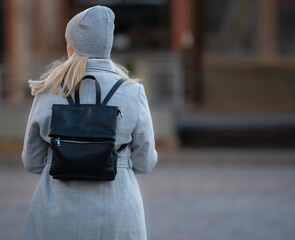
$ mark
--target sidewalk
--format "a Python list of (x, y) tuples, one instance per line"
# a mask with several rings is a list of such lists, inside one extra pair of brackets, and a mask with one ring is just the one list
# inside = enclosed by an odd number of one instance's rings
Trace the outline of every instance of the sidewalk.
[[(243, 240), (293, 240), (295, 235), (295, 168), (294, 164), (281, 165), (273, 164), (269, 165), (265, 164), (216, 164), (214, 158), (223, 152), (222, 150), (215, 150), (215, 154), (204, 151), (202, 152), (189, 151), (185, 153), (160, 153), (159, 164), (150, 175), (138, 176), (145, 207), (147, 228), (149, 240), (228, 240), (232, 239)], [(0, 173), (0, 223), (1, 239), (10, 240), (21, 239), (27, 210), (34, 188), (38, 182), (39, 176), (28, 173), (18, 164), (10, 165), (1, 164)], [(240, 157), (240, 163), (246, 155), (240, 155), (234, 151), (223, 159)], [(264, 155), (258, 151), (253, 159), (264, 158), (272, 154)], [(292, 160), (292, 155), (290, 151), (280, 158)], [(199, 163), (193, 163), (188, 160), (199, 157)], [(208, 164), (208, 160), (212, 160), (212, 164)], [(174, 156), (174, 162), (169, 160)], [(280, 156), (278, 151), (276, 157)], [(171, 164), (163, 163), (169, 161)], [(275, 155), (273, 151), (273, 161)]]
[(147, 224), (150, 240), (224, 240), (289, 240), (294, 239), (295, 233), (295, 167), (256, 167), (250, 166), (246, 167), (238, 166), (234, 167), (226, 166), (217, 167), (207, 166), (187, 166), (183, 167), (163, 167), (156, 169), (151, 175), (139, 178), (145, 204)]

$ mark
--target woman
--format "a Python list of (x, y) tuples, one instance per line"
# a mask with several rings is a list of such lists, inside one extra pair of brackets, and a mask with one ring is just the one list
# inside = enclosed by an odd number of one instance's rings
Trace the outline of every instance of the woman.
[[(55, 66), (46, 74), (41, 77), (41, 81), (29, 81), (34, 100), (27, 125), (22, 156), (22, 160), (26, 169), (31, 172), (42, 175), (32, 199), (27, 218), (24, 239), (33, 240), (37, 239), (41, 240), (52, 239), (56, 240), (75, 239), (83, 239), (92, 240), (104, 239), (115, 240), (120, 239), (125, 240), (132, 239), (137, 240), (146, 239), (146, 232), (143, 205), (141, 196), (135, 174), (150, 173), (157, 161), (157, 154), (155, 150), (154, 136), (152, 122), (147, 100), (143, 86), (134, 80), (129, 78), (124, 69), (117, 66), (109, 59), (113, 41), (114, 21), (114, 14), (108, 7), (96, 6), (84, 11), (73, 17), (67, 25), (66, 33), (68, 60)], [(117, 147), (123, 144), (129, 144), (119, 155), (117, 176), (114, 181), (102, 182), (74, 181), (64, 181), (53, 179), (49, 174), (52, 152), (48, 135), (52, 104), (67, 104), (66, 96), (72, 93), (77, 83), (85, 75), (93, 75), (100, 82), (102, 98), (103, 99), (118, 79), (122, 78), (127, 81), (116, 92), (109, 101), (109, 105), (118, 106), (125, 116), (117, 119), (117, 136), (115, 144)], [(81, 92), (81, 103), (95, 103), (95, 91), (92, 81), (85, 80)], [(70, 91), (66, 94), (62, 91), (61, 85), (62, 79)]]

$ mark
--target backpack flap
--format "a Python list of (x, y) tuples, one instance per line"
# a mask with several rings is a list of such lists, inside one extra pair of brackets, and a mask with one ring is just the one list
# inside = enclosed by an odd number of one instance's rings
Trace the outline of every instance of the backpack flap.
[(110, 139), (114, 141), (116, 137), (116, 133), (117, 117), (119, 112), (119, 108), (115, 106), (99, 105), (90, 104), (76, 105), (64, 105), (54, 104), (52, 108), (52, 112), (51, 123), (49, 133), (49, 137), (58, 137), (66, 139), (70, 138), (73, 139), (95, 140), (96, 139)]

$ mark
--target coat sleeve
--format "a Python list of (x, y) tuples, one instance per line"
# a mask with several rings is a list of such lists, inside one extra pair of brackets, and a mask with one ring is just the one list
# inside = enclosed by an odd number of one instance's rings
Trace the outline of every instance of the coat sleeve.
[(144, 89), (142, 85), (140, 85), (138, 99), (138, 116), (136, 125), (132, 133), (131, 152), (131, 158), (133, 166), (133, 169), (136, 174), (145, 174), (150, 172), (153, 168), (157, 162), (157, 153), (155, 149), (155, 143), (153, 126), (147, 98)]
[(38, 119), (39, 108), (42, 107), (40, 102), (40, 98), (37, 94), (34, 99), (33, 103), (28, 120), (25, 133), (23, 149), (22, 156), (22, 161), (26, 169), (30, 172), (37, 174), (41, 174), (45, 165), (49, 143), (42, 138), (40, 134), (40, 125)]

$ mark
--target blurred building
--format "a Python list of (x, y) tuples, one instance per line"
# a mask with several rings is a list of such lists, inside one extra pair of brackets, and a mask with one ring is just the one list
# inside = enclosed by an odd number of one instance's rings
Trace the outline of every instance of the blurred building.
[[(38, 78), (48, 63), (55, 59), (65, 55), (64, 29), (68, 20), (78, 12), (88, 7), (98, 4), (110, 6), (116, 14), (116, 27), (112, 59), (128, 67), (131, 72), (142, 78), (150, 101), (158, 140), (175, 142), (178, 138), (183, 145), (244, 145), (295, 146), (294, 136), (295, 122), (294, 118), (295, 102), (295, 2), (291, 0), (114, 0), (1, 0), (0, 5), (0, 62), (0, 71), (1, 109), (11, 106), (19, 106), (31, 100), (27, 83), (28, 78)], [(9, 122), (9, 116), (5, 111), (6, 118)]]

